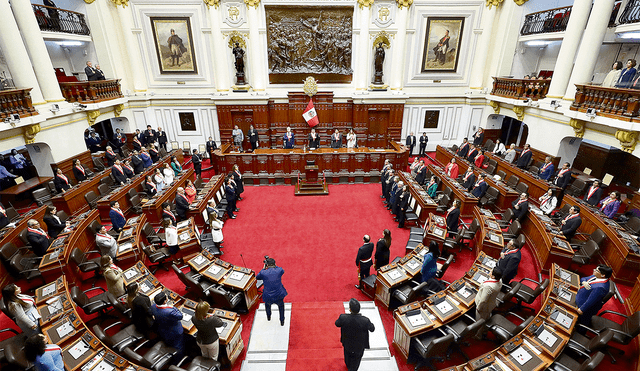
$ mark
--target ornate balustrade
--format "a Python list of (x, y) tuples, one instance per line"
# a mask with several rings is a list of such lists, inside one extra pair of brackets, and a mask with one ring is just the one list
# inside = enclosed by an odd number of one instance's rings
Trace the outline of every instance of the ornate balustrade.
[(551, 79), (520, 79), (497, 77), (493, 77), (494, 80), (493, 87), (491, 94), (508, 98), (521, 99), (531, 99), (533, 100), (544, 99), (548, 91), (548, 90)]
[(28, 89), (13, 89), (0, 91), (0, 119), (4, 119), (9, 117), (13, 114), (18, 114), (21, 118), (38, 114), (32, 104), (30, 93), (31, 88)]
[(618, 19), (618, 24), (627, 24), (640, 22), (640, 0), (629, 0), (624, 9), (622, 13)]
[(41, 30), (42, 31), (61, 32), (82, 35), (90, 35), (90, 31), (86, 22), (84, 14), (72, 11), (41, 5), (32, 4), (32, 7)]
[(115, 79), (111, 80), (94, 81), (72, 82), (60, 82), (59, 84), (63, 95), (66, 100), (71, 103), (96, 103), (123, 97), (119, 81), (121, 79)]
[(554, 32), (565, 31), (571, 12), (572, 6), (564, 7), (547, 10), (529, 14), (526, 15), (521, 31), (521, 36), (534, 34)]
[(570, 109), (576, 111), (585, 112), (591, 108), (597, 110), (597, 115), (627, 121), (631, 121), (638, 117), (640, 106), (640, 90), (612, 88), (589, 85), (576, 85), (577, 89), (575, 99)]

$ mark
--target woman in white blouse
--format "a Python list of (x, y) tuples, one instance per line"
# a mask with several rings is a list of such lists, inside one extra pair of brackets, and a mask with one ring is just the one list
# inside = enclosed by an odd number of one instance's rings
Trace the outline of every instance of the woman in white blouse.
[(502, 155), (506, 150), (506, 149), (503, 143), (498, 139), (497, 139), (493, 150), (492, 152), (497, 155)]
[(549, 189), (546, 193), (539, 198), (540, 204), (540, 208), (543, 212), (544, 214), (549, 215), (554, 211), (557, 205), (557, 199), (554, 193), (554, 189)]
[(164, 180), (164, 184), (166, 184), (168, 186), (172, 184), (174, 179), (174, 172), (173, 170), (168, 163), (166, 163), (163, 170)]
[(164, 229), (165, 237), (166, 244), (169, 250), (169, 253), (173, 255), (179, 251), (178, 240), (178, 234), (177, 227), (172, 224), (171, 220), (167, 219), (163, 219), (162, 225)]
[(2, 299), (8, 311), (13, 318), (12, 318), (22, 331), (24, 333), (28, 336), (41, 332), (40, 327), (39, 320), (41, 317), (35, 306), (35, 300), (31, 297), (26, 295), (22, 295), (20, 287), (13, 283), (10, 283), (2, 289)]
[(209, 213), (209, 221), (212, 232), (213, 241), (216, 247), (219, 249), (222, 241), (223, 241), (223, 237), (222, 228), (224, 224), (222, 221), (217, 218), (217, 214), (215, 211)]
[(157, 190), (158, 192), (162, 190), (164, 187), (164, 176), (161, 172), (160, 169), (156, 169), (153, 179), (156, 185)]
[(353, 129), (350, 129), (348, 134), (347, 135), (347, 148), (355, 148), (357, 140), (356, 134), (354, 133)]

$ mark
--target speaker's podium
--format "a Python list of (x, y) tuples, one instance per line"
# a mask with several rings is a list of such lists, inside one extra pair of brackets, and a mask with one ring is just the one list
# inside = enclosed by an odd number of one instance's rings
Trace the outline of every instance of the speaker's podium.
[(299, 174), (298, 177), (298, 181), (295, 187), (294, 195), (327, 195), (329, 194), (325, 176), (319, 177), (319, 168), (315, 161), (306, 161), (304, 179), (301, 179)]

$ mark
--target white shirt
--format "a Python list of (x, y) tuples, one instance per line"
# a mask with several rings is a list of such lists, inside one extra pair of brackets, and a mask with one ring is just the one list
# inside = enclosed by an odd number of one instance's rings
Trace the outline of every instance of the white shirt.
[(498, 154), (502, 154), (506, 150), (504, 144), (502, 143), (498, 143), (497, 146), (496, 144), (492, 153)]
[(217, 243), (223, 241), (223, 236), (222, 232), (223, 222), (219, 220), (212, 220), (211, 223), (213, 241)]
[(170, 185), (173, 182), (174, 178), (174, 171), (171, 169), (166, 168), (164, 169), (163, 170), (164, 178), (164, 182), (166, 185)]
[(156, 184), (157, 190), (158, 192), (162, 190), (164, 186), (164, 177), (160, 175), (156, 174), (155, 173), (154, 178), (153, 178)]
[(178, 235), (177, 228), (173, 226), (172, 226), (165, 228), (165, 234), (166, 242), (167, 246), (177, 246), (178, 244)]
[(356, 144), (356, 134), (354, 133), (350, 133), (348, 134), (347, 135), (347, 148), (354, 148)]

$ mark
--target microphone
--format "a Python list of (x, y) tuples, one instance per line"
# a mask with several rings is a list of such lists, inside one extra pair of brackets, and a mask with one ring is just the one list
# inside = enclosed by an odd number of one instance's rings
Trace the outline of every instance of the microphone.
[(242, 260), (245, 267), (247, 267), (246, 263), (243, 258), (243, 256), (244, 255), (240, 254)]

